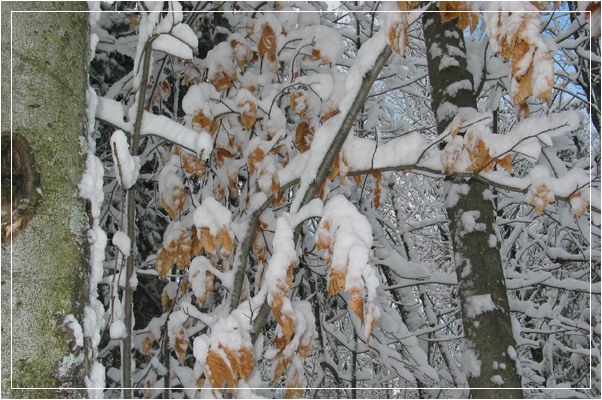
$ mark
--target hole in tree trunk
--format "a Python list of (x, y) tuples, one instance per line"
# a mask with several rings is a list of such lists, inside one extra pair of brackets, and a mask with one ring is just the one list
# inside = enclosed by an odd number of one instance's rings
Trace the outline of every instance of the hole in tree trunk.
[(39, 177), (36, 171), (34, 157), (28, 142), (23, 135), (15, 133), (2, 134), (1, 141), (2, 174), (1, 181), (2, 188), (1, 207), (1, 227), (2, 243), (7, 242), (24, 228), (33, 215), (34, 200), (39, 182)]

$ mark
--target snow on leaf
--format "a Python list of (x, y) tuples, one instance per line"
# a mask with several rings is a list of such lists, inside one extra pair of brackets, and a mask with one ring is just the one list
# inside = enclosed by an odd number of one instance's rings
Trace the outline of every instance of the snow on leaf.
[(511, 93), (515, 104), (519, 104), (526, 100), (530, 95), (549, 102), (553, 85), (554, 71), (553, 61), (541, 34), (541, 26), (540, 17), (536, 9), (532, 4), (526, 2), (522, 3), (491, 3), (486, 7), (489, 12), (483, 13), (486, 24), (486, 30), (492, 50), (499, 53), (507, 60), (511, 61)]
[(257, 119), (257, 105), (254, 98), (251, 93), (244, 89), (241, 89), (238, 94), (237, 98), (236, 103), (241, 113), (241, 122), (245, 129), (250, 130), (254, 125)]
[(238, 78), (237, 73), (235, 69), (234, 56), (232, 48), (228, 42), (221, 42), (207, 53), (208, 71), (208, 78), (218, 92), (220, 92), (231, 87)]
[(526, 196), (528, 204), (534, 206), (538, 215), (541, 215), (547, 205), (555, 200), (554, 192), (553, 192), (548, 171), (545, 167), (537, 165), (532, 169), (529, 175), (531, 182), (529, 189)]
[(571, 206), (571, 208), (577, 217), (580, 217), (588, 210), (590, 202), (587, 198), (587, 194), (581, 191), (578, 191), (569, 197), (569, 201)]
[(270, 24), (265, 24), (262, 29), (260, 39), (258, 45), (258, 51), (260, 57), (267, 57), (270, 62), (275, 63), (277, 58), (276, 49), (277, 42), (276, 39), (276, 35)]
[(290, 99), (290, 104), (291, 110), (301, 118), (305, 118), (306, 113), (308, 108), (307, 100), (307, 96), (305, 95), (304, 91), (298, 90), (291, 94)]
[(287, 339), (291, 339), (295, 329), (295, 322), (293, 310), (291, 302), (288, 296), (288, 291), (292, 285), (292, 273), (298, 262), (295, 246), (293, 239), (293, 230), (289, 214), (285, 214), (276, 220), (276, 229), (273, 241), (273, 254), (268, 263), (266, 272), (264, 276), (264, 285), (268, 292), (267, 300), (272, 309), (275, 318)]
[(208, 297), (214, 291), (214, 279), (211, 271), (213, 267), (211, 263), (207, 258), (200, 256), (194, 258), (190, 264), (189, 275), (190, 283), (192, 290), (198, 301), (200, 306), (204, 305)]
[(324, 249), (328, 276), (328, 295), (331, 296), (338, 293), (343, 288), (352, 296), (349, 306), (363, 322), (370, 320), (370, 324), (365, 324), (364, 337), (368, 340), (375, 322), (380, 314), (379, 308), (376, 304), (376, 289), (379, 283), (376, 272), (368, 263), (369, 253), (373, 242), (371, 225), (344, 196), (338, 195), (329, 200), (323, 211), (323, 216), (316, 233), (316, 244), (319, 249)]

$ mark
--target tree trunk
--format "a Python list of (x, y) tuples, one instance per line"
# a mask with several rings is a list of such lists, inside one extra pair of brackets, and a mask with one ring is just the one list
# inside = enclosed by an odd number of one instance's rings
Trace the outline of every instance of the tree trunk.
[[(474, 398), (522, 398), (521, 382), (513, 358), (515, 354), (515, 341), (513, 336), (502, 262), (497, 243), (494, 239), (494, 208), (490, 200), (483, 197), (488, 187), (476, 180), (464, 181), (456, 179), (446, 183), (449, 189), (459, 191), (459, 200), (448, 202), (447, 209), (455, 254), (456, 270), (458, 280), (465, 340), (465, 348), (462, 363)], [(476, 108), (476, 97), (473, 90), (463, 89), (453, 93), (445, 90), (452, 84), (467, 80), (472, 84), (472, 77), (467, 68), (466, 53), (462, 31), (456, 27), (457, 19), (442, 24), (438, 12), (426, 13), (423, 19), (426, 43), (428, 68), (432, 89), (432, 107), (436, 117), (438, 132), (443, 132), (455, 115), (447, 110), (463, 107)], [(478, 230), (464, 224), (472, 216), (479, 225)], [(449, 57), (456, 61), (440, 64)], [(431, 11), (439, 11), (432, 6)]]
[(86, 122), (87, 57), (89, 42), (88, 13), (34, 12), (45, 11), (87, 10), (85, 3), (35, 2), (14, 3), (2, 2), (1, 7), (2, 29), (2, 187), (2, 397), (51, 397), (79, 396), (83, 394), (51, 388), (84, 387), (86, 353), (84, 347), (76, 345), (73, 330), (64, 324), (65, 316), (72, 314), (80, 322), (88, 295), (85, 233), (88, 226), (85, 203), (78, 195), (78, 184), (82, 176), (87, 148), (85, 138)]

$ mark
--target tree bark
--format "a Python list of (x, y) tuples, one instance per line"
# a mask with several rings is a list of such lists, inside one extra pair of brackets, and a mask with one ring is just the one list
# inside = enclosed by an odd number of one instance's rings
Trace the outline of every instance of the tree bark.
[[(445, 183), (452, 190), (462, 189), (457, 202), (448, 201), (447, 208), (452, 236), (462, 312), (465, 346), (462, 363), (474, 398), (522, 398), (521, 381), (513, 359), (515, 344), (512, 329), (503, 268), (499, 250), (494, 234), (494, 208), (492, 202), (484, 197), (488, 186), (474, 179), (466, 181), (454, 179)], [(466, 53), (462, 30), (457, 28), (457, 19), (442, 24), (437, 7), (433, 7), (423, 18), (427, 60), (432, 90), (432, 107), (436, 117), (438, 133), (443, 132), (455, 115), (447, 110), (463, 107), (476, 109), (476, 96), (473, 90), (463, 89), (453, 93), (445, 90), (452, 84), (467, 80), (472, 84), (472, 77), (467, 68)], [(469, 210), (480, 226), (478, 230), (472, 230), (463, 223), (463, 214)], [(442, 63), (444, 58), (449, 61)]]
[[(84, 200), (78, 196), (78, 184), (82, 177), (87, 146), (85, 140), (86, 120), (87, 61), (89, 42), (88, 13), (85, 3), (35, 2), (2, 2), (1, 7), (2, 29), (2, 136), (3, 164), (10, 172), (3, 170), (3, 188), (2, 205), (2, 397), (46, 398), (80, 396), (77, 392), (54, 388), (84, 387), (86, 350), (75, 344), (73, 332), (63, 324), (65, 316), (73, 314), (77, 320), (83, 321), (83, 311), (88, 295), (86, 284), (89, 272), (85, 257), (86, 249), (85, 233), (89, 225)], [(55, 12), (51, 11), (81, 11), (74, 13)]]

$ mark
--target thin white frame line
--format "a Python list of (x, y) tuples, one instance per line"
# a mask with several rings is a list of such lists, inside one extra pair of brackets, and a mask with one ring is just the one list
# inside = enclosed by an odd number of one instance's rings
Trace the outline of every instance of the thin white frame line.
[[(10, 58), (10, 124), (11, 146), (11, 172), (10, 176), (11, 186), (11, 200), (10, 213), (11, 211), (10, 222), (12, 228), (13, 222), (13, 201), (12, 203), (13, 195), (13, 101), (12, 97), (13, 93), (13, 31), (14, 33), (13, 24), (13, 14), (11, 10), (10, 21)], [(10, 376), (11, 390), (13, 390), (13, 364), (14, 366), (13, 357), (13, 296), (13, 236), (11, 231), (10, 240), (10, 320)]]
[[(11, 47), (10, 74), (10, 121), (11, 143), (11, 198), (13, 197), (12, 182), (12, 147), (13, 125), (13, 106), (12, 102), (13, 84), (13, 13), (132, 13), (139, 12), (138, 10), (122, 11), (100, 10), (75, 11), (63, 10), (53, 11), (49, 10), (39, 11), (11, 10)], [(13, 247), (11, 234), (10, 241), (10, 302), (10, 362), (11, 390), (121, 390), (125, 389), (138, 390), (146, 389), (137, 387), (125, 388), (121, 387), (100, 389), (88, 388), (61, 388), (57, 387), (29, 388), (13, 388), (13, 310), (12, 306), (13, 300), (12, 280), (13, 276)], [(307, 11), (303, 10), (293, 11), (214, 11), (199, 11), (187, 11), (187, 13), (306, 13), (342, 13), (346, 14), (367, 13), (364, 11)], [(592, 188), (591, 184), (592, 180), (590, 175), (590, 222), (589, 226), (590, 240), (590, 266), (589, 270), (590, 290), (590, 306), (593, 294), (592, 271), (592, 229), (591, 225), (592, 217), (592, 207), (591, 200)], [(505, 10), (505, 12), (538, 13), (556, 13), (575, 14), (585, 12), (591, 21), (591, 11), (585, 10), (581, 11), (561, 10), (535, 10), (531, 11), (519, 10)], [(351, 388), (313, 388), (289, 388), (307, 390), (322, 389), (347, 390), (351, 389), (370, 390), (386, 390), (417, 389), (417, 387), (407, 387), (389, 388), (385, 387)], [(569, 388), (573, 390), (592, 390), (592, 372), (593, 349), (591, 343), (593, 335), (593, 328), (590, 322), (590, 334), (588, 340), (590, 344), (590, 367), (589, 376), (590, 386), (585, 388)], [(482, 390), (564, 390), (568, 388), (497, 388), (474, 388)], [(592, 124), (590, 119), (589, 127), (590, 143), (590, 169), (592, 165)], [(278, 390), (287, 388), (258, 388), (249, 387), (245, 388), (221, 388), (232, 390), (246, 389), (263, 390)], [(460, 388), (421, 388), (425, 390), (460, 390), (471, 389), (470, 387)], [(592, 108), (592, 95), (591, 91), (592, 79), (590, 73), (589, 78), (590, 89), (589, 98), (589, 110), (591, 116)], [(436, 13), (439, 11), (419, 10), (408, 10), (403, 13)], [(169, 388), (173, 390), (202, 390), (203, 388), (193, 387), (195, 388)], [(173, 11), (162, 10), (160, 11), (144, 11), (148, 13), (173, 13)], [(382, 10), (380, 11), (367, 11), (381, 13), (400, 12), (393, 10)], [(490, 10), (476, 11), (482, 13), (500, 13), (500, 11)], [(592, 317), (592, 307), (589, 307), (590, 321)], [(164, 390), (168, 388), (152, 388), (152, 390)], [(455, 11), (463, 13), (470, 13), (474, 11)], [(12, 201), (11, 203), (11, 227), (12, 225)], [(592, 38), (590, 34), (590, 50), (592, 45)], [(591, 58), (588, 62), (591, 70)]]

